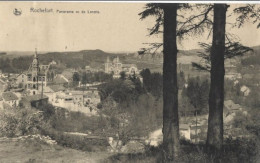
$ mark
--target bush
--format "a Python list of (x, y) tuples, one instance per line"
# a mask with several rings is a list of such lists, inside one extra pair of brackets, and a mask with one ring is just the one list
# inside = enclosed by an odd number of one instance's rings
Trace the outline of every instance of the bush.
[(48, 135), (60, 145), (71, 148), (84, 151), (93, 152), (102, 151), (106, 150), (109, 145), (107, 139), (103, 138), (97, 137), (92, 138), (80, 135), (73, 135), (53, 130), (48, 130), (50, 131), (45, 131), (44, 135)]
[(36, 134), (40, 133), (43, 126), (44, 126), (43, 121), (43, 116), (41, 112), (38, 112), (34, 110), (28, 109), (14, 109), (12, 108), (8, 110), (1, 110), (0, 117), (0, 132), (1, 136), (5, 136), (10, 137), (26, 135), (31, 134)]

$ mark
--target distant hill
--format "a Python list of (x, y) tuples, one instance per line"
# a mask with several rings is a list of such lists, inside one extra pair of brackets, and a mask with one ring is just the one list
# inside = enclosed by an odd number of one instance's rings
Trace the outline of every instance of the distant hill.
[(60, 63), (66, 64), (66, 66), (70, 68), (75, 68), (80, 67), (82, 68), (88, 65), (95, 68), (103, 68), (104, 66), (104, 62), (106, 61), (107, 57), (111, 57), (111, 59), (117, 56), (118, 55), (120, 55), (120, 59), (124, 60), (126, 54), (120, 54), (108, 53), (103, 51), (99, 49), (95, 49), (97, 50), (84, 50), (80, 51), (62, 52), (50, 52), (43, 54), (39, 55), (39, 59), (43, 64), (47, 64), (53, 60)]
[[(83, 68), (86, 66), (90, 66), (93, 68), (104, 69), (104, 64), (108, 56), (111, 60), (117, 56), (119, 56), (120, 61), (123, 63), (131, 63), (136, 64), (139, 69), (148, 68), (152, 71), (162, 72), (163, 57), (162, 53), (140, 55), (136, 52), (120, 52), (122, 53), (114, 52), (106, 52), (99, 49), (93, 50), (70, 51), (60, 52), (39, 52), (39, 59), (41, 64), (49, 64), (53, 60), (61, 64), (65, 65), (69, 68)], [(204, 51), (201, 49), (195, 49), (191, 50), (179, 50), (177, 62), (184, 64), (190, 64), (193, 62), (200, 62), (201, 58), (198, 56), (198, 52)], [(31, 63), (32, 56), (35, 52), (34, 51), (20, 52), (15, 51), (13, 52), (0, 52), (0, 59), (3, 59), (7, 57), (11, 59), (16, 58), (23, 57), (21, 58), (29, 57), (28, 63)], [(239, 63), (241, 59), (246, 59), (246, 58), (258, 55), (260, 56), (260, 46), (255, 46), (251, 48), (255, 51), (246, 54), (238, 60)], [(16, 69), (20, 71), (24, 70), (18, 66), (19, 64), (16, 59), (15, 65), (13, 62), (12, 66)]]
[(6, 52), (0, 52), (0, 57), (6, 55), (7, 55)]
[(251, 47), (254, 51), (253, 53), (256, 55), (260, 55), (260, 44), (259, 46), (255, 46)]

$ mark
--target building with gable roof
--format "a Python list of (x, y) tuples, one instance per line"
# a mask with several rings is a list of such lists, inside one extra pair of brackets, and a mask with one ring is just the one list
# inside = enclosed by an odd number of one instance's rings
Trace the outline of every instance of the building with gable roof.
[(2, 105), (4, 109), (6, 104), (7, 105), (10, 107), (17, 107), (19, 104), (19, 99), (16, 94), (15, 94), (12, 92), (3, 92), (2, 95)]
[(27, 83), (27, 74), (26, 73), (23, 73), (19, 74), (16, 78), (16, 82), (18, 86), (21, 85), (23, 87), (25, 87)]

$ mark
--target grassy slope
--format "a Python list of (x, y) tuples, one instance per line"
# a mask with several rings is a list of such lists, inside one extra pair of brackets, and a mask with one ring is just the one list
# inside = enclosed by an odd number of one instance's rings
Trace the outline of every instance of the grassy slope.
[(56, 145), (52, 145), (44, 144), (36, 142), (16, 142), (9, 141), (5, 142), (0, 142), (0, 162), (6, 163), (23, 162), (49, 162), (53, 163), (58, 162), (70, 163), (72, 162), (83, 163), (87, 162), (90, 163), (95, 162), (99, 162), (103, 159), (109, 157), (110, 154), (106, 152), (101, 152), (103, 153), (97, 152), (94, 153), (90, 152), (85, 152), (77, 150), (66, 148)]

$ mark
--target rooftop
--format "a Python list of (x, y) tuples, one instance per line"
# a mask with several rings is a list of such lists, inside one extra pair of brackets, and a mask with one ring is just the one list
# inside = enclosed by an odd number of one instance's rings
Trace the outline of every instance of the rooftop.
[(224, 101), (224, 106), (225, 106), (227, 110), (239, 110), (241, 106), (239, 104), (235, 104), (232, 100), (228, 100)]
[(64, 91), (65, 89), (63, 86), (59, 85), (51, 85), (49, 86), (50, 88), (51, 89), (55, 92)]
[(67, 83), (68, 81), (66, 79), (65, 80), (63, 76), (59, 75), (58, 74), (56, 78), (54, 78), (54, 83), (59, 84)]
[(54, 92), (49, 86), (45, 86), (47, 87), (44, 87), (43, 92), (46, 93), (53, 93)]
[(42, 96), (41, 94), (36, 94), (38, 95), (33, 95), (24, 97), (24, 99), (28, 100), (29, 101), (37, 101), (43, 99), (47, 99), (49, 98), (45, 95)]
[(6, 101), (18, 100), (18, 97), (12, 92), (3, 92), (2, 94), (2, 98)]

